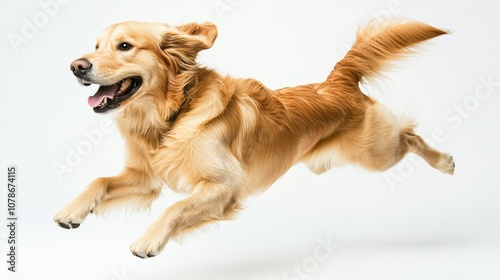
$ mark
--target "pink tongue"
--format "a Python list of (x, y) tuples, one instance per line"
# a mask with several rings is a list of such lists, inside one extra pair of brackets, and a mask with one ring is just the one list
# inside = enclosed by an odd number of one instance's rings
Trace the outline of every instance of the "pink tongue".
[(96, 107), (100, 105), (106, 96), (107, 97), (113, 100), (115, 92), (119, 89), (117, 85), (111, 85), (109, 86), (100, 86), (98, 90), (95, 95), (91, 96), (89, 96), (88, 100), (88, 104), (92, 107)]

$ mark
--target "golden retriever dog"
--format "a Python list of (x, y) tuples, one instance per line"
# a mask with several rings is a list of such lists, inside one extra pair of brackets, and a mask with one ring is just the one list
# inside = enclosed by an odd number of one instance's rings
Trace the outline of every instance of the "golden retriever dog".
[(54, 217), (55, 222), (65, 229), (77, 229), (89, 213), (101, 214), (112, 206), (147, 207), (159, 196), (163, 185), (169, 186), (172, 190), (189, 194), (186, 198), (168, 207), (130, 248), (133, 254), (141, 258), (149, 258), (159, 254), (171, 238), (211, 222), (233, 218), (246, 197), (263, 191), (284, 174), (290, 167), (299, 162), (305, 163), (312, 172), (319, 174), (339, 165), (352, 164), (376, 171), (384, 171), (396, 164), (409, 152), (419, 155), (431, 166), (445, 173), (454, 174), (454, 158), (430, 147), (414, 131), (414, 123), (396, 117), (384, 106), (361, 91), (358, 85), (365, 79), (374, 77), (392, 60), (413, 52), (418, 43), (448, 33), (420, 22), (394, 22), (381, 24), (374, 20), (358, 31), (355, 44), (322, 83), (271, 90), (255, 79), (240, 79), (220, 75), (216, 71), (196, 64), (197, 53), (212, 46), (218, 34), (216, 26), (210, 23), (192, 23), (176, 26), (159, 23), (125, 22), (113, 25), (106, 29), (98, 39), (94, 52), (85, 55), (71, 63), (71, 71), (83, 85), (99, 84), (98, 91), (87, 99), (89, 104), (97, 114), (118, 108), (117, 125), (125, 140), (127, 155), (124, 170), (116, 176), (98, 178)]

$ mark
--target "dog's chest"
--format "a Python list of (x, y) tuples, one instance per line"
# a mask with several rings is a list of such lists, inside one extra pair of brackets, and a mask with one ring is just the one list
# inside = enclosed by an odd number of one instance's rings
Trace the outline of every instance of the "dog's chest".
[(157, 153), (156, 153), (152, 160), (152, 167), (157, 177), (166, 185), (175, 192), (180, 192), (190, 194), (194, 188), (192, 172), (189, 172), (190, 168), (189, 160), (185, 156), (190, 153), (182, 150), (164, 148)]

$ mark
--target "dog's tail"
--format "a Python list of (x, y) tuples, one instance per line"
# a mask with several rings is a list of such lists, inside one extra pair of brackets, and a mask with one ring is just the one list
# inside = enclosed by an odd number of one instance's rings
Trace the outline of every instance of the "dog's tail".
[(394, 21), (381, 23), (376, 20), (372, 20), (366, 27), (358, 29), (356, 37), (356, 42), (342, 60), (338, 63), (328, 77), (327, 82), (341, 82), (357, 87), (362, 80), (373, 77), (389, 65), (390, 60), (393, 60), (410, 53), (414, 51), (413, 47), (422, 42), (447, 33), (449, 32), (418, 22), (401, 23), (401, 21)]

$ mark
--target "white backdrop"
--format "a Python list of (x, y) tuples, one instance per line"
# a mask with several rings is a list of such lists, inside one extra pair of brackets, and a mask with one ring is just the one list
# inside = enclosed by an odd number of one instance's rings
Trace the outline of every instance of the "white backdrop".
[[(1, 131), (0, 252), (7, 260), (9, 232), (7, 226), (7, 165), (17, 165), (17, 273), (9, 272), (5, 260), (0, 267), (0, 279), (200, 279), (229, 280), (262, 279), (354, 279), (473, 280), (500, 279), (500, 248), (499, 127), (496, 123), (500, 118), (500, 36), (500, 2), (492, 0), (470, 1), (358, 0), (300, 1), (231, 0), (187, 1), (81, 1), (31, 0), (7, 2), (1, 10), (1, 70), (0, 113)], [(69, 70), (70, 62), (93, 49), (96, 38), (107, 25), (124, 20), (159, 21), (174, 24), (211, 21), (219, 26), (219, 37), (212, 49), (203, 52), (198, 59), (201, 63), (237, 77), (254, 77), (272, 88), (322, 81), (353, 41), (358, 24), (378, 15), (407, 17), (455, 31), (427, 44), (421, 53), (400, 63), (371, 93), (393, 109), (415, 117), (419, 123), (418, 132), (440, 149), (453, 153), (457, 166), (455, 177), (444, 175), (410, 156), (386, 173), (372, 173), (353, 168), (336, 169), (317, 177), (300, 165), (293, 168), (268, 191), (249, 200), (237, 221), (220, 223), (180, 242), (170, 242), (161, 255), (145, 261), (129, 254), (128, 247), (167, 206), (183, 197), (166, 189), (150, 213), (112, 214), (104, 218), (89, 217), (77, 231), (62, 230), (52, 222), (53, 215), (96, 177), (113, 175), (123, 167), (123, 141), (113, 125), (113, 114), (95, 115), (85, 100), (96, 89), (79, 86)]]

